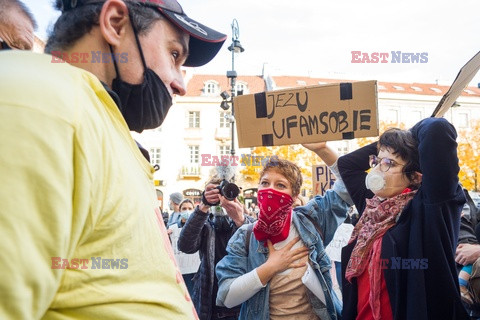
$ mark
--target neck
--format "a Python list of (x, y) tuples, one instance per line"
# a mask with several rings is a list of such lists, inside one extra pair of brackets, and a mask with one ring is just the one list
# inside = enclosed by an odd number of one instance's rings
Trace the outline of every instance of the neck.
[[(83, 37), (76, 42), (72, 47), (62, 52), (62, 56), (64, 52), (69, 60), (68, 62), (72, 65), (90, 72), (94, 74), (98, 79), (106, 84), (111, 88), (112, 82), (116, 75), (113, 63), (111, 59), (111, 55), (109, 47), (101, 37), (95, 36), (98, 31), (95, 27), (91, 32), (89, 37)], [(78, 56), (78, 60), (74, 58)]]

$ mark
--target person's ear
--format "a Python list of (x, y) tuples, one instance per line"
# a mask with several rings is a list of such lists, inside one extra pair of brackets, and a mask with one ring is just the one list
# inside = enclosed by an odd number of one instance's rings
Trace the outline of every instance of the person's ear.
[(121, 0), (108, 0), (104, 4), (100, 13), (99, 21), (99, 25), (101, 33), (104, 38), (109, 44), (113, 46), (117, 46), (121, 43), (122, 39), (126, 33), (127, 28), (130, 27), (130, 20), (127, 7), (125, 3)]
[(420, 185), (422, 181), (422, 177), (423, 175), (421, 173), (417, 172), (414, 173), (413, 181), (416, 185)]

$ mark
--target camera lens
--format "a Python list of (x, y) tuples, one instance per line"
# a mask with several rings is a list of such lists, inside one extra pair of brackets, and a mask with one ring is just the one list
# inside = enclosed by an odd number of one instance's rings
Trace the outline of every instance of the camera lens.
[(228, 183), (222, 188), (222, 192), (224, 196), (224, 197), (231, 201), (235, 199), (238, 195), (240, 191), (237, 185), (236, 185), (232, 183)]

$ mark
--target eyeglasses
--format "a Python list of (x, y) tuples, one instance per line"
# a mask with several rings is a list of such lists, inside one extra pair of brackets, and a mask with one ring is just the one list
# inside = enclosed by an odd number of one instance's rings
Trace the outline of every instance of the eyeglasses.
[(398, 164), (396, 161), (389, 158), (381, 158), (375, 155), (370, 155), (369, 158), (369, 164), (371, 168), (373, 168), (380, 164), (379, 170), (383, 172), (387, 172), (391, 167), (400, 166), (406, 166), (404, 165)]

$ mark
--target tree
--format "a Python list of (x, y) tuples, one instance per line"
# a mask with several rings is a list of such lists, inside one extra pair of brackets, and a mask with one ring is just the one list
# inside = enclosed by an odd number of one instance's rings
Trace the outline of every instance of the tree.
[(250, 155), (242, 155), (240, 159), (241, 165), (240, 175), (243, 177), (243, 183), (256, 186), (259, 180), (259, 175), (263, 167), (263, 165), (270, 157), (274, 156), (291, 161), (297, 164), (301, 171), (303, 179), (302, 189), (304, 189), (307, 196), (312, 194), (312, 165), (323, 163), (321, 159), (314, 153), (300, 145), (284, 145), (286, 146), (262, 147), (257, 147), (253, 148)]
[[(480, 143), (480, 135), (473, 133), (476, 132), (480, 132), (480, 120), (473, 120), (470, 124), (469, 128), (458, 130), (458, 136), (457, 141), (458, 145), (457, 152), (459, 160), (460, 171), (459, 174), (459, 180), (463, 187), (469, 190), (479, 191), (480, 185), (480, 161), (479, 153)], [(406, 129), (405, 123), (387, 123), (383, 121), (380, 121), (380, 134), (390, 127), (397, 127), (401, 129)], [(357, 142), (360, 147), (364, 146), (377, 140), (377, 138), (368, 137), (370, 138), (359, 138)]]
[[(263, 166), (262, 159), (276, 155), (281, 158), (292, 161), (300, 167), (304, 181), (303, 187), (308, 195), (312, 195), (312, 165), (324, 163), (314, 153), (299, 145), (286, 145), (288, 146), (266, 147), (257, 147), (252, 149), (251, 157), (258, 157), (255, 163), (245, 155), (241, 159), (242, 170), (240, 172), (247, 184), (254, 185), (258, 184), (259, 174)], [(458, 130), (458, 136), (457, 140), (458, 146), (457, 150), (459, 161), (460, 170), (459, 175), (459, 182), (468, 190), (480, 191), (480, 158), (479, 154), (480, 142), (480, 135), (474, 132), (480, 132), (480, 120), (472, 120), (469, 128)], [(406, 129), (405, 123), (397, 123), (380, 121), (379, 126), (380, 135), (389, 128), (394, 127), (402, 129)], [(378, 140), (378, 137), (356, 138), (358, 147), (362, 147)]]
[(480, 146), (480, 135), (474, 133), (480, 132), (480, 120), (473, 120), (470, 124), (470, 128), (459, 130), (457, 140), (458, 146), (457, 150), (460, 168), (459, 177), (460, 182), (465, 189), (478, 192), (479, 190), (480, 167), (480, 161), (478, 149)]

